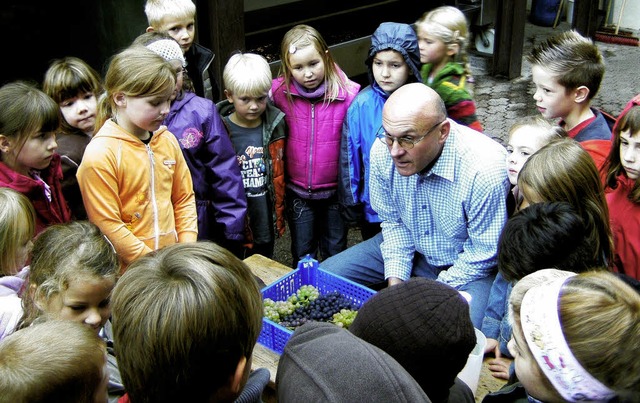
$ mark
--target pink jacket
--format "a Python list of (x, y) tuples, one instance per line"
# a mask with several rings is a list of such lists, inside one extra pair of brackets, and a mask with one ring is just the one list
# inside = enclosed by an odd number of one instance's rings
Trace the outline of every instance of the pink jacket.
[[(311, 194), (315, 191), (337, 189), (339, 157), (342, 125), (348, 108), (360, 89), (360, 85), (348, 79), (348, 91), (341, 90), (335, 101), (327, 104), (321, 99), (315, 102), (311, 102), (306, 98), (300, 95), (295, 87), (285, 88), (283, 77), (278, 77), (272, 81), (272, 98), (275, 105), (285, 113), (285, 119), (289, 129), (286, 145), (286, 182), (306, 190)], [(293, 102), (289, 103), (287, 92), (291, 93)]]

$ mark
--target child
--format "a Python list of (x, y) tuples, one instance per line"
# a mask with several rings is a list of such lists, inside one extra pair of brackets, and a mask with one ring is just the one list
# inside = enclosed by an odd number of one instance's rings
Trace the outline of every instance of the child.
[(122, 270), (135, 259), (151, 251), (174, 243), (195, 241), (197, 237), (197, 219), (191, 175), (176, 138), (161, 124), (169, 112), (170, 98), (176, 87), (176, 73), (173, 67), (160, 56), (143, 47), (132, 47), (115, 55), (111, 61), (105, 79), (106, 94), (100, 101), (96, 125), (99, 129), (86, 149), (77, 176), (89, 219), (98, 226), (114, 246), (123, 264)]
[(420, 61), (425, 64), (422, 67), (422, 79), (424, 83), (434, 89), (442, 98), (446, 107), (448, 117), (459, 123), (480, 131), (484, 130), (476, 115), (476, 107), (470, 90), (467, 86), (471, 78), (471, 73), (468, 65), (466, 49), (469, 41), (468, 24), (465, 16), (460, 10), (452, 6), (442, 6), (425, 13), (415, 24), (420, 47)]
[(190, 70), (189, 78), (196, 94), (216, 102), (220, 96), (215, 74), (213, 62), (215, 55), (211, 50), (195, 42), (195, 28), (196, 6), (192, 0), (147, 0), (144, 9), (149, 25), (146, 31), (160, 31), (169, 33), (180, 45)]
[(62, 191), (72, 213), (73, 219), (82, 220), (88, 219), (76, 177), (77, 170), (87, 145), (93, 136), (94, 132), (97, 109), (97, 100), (102, 92), (101, 78), (95, 70), (82, 60), (75, 57), (67, 57), (53, 61), (46, 72), (43, 83), (43, 91), (48, 95), (59, 105), (62, 116), (60, 130), (57, 134), (56, 141), (58, 145), (57, 152), (61, 157), (63, 177), (62, 184)]
[(556, 270), (548, 269), (531, 274), (524, 278), (515, 286), (511, 295), (511, 312), (513, 320), (513, 337), (508, 346), (515, 358), (515, 370), (519, 381), (485, 397), (483, 402), (527, 401), (546, 402), (607, 401), (631, 402), (640, 399), (640, 329), (640, 295), (631, 287), (613, 274), (605, 271), (578, 274), (559, 272), (563, 277), (548, 280)]
[(279, 402), (353, 402), (368, 401), (372, 402), (425, 403), (432, 402), (408, 371), (390, 355), (379, 348), (355, 336), (347, 330), (329, 323), (312, 321), (298, 327), (287, 343), (278, 364), (276, 387)]
[(168, 33), (153, 31), (140, 35), (132, 44), (145, 46), (167, 60), (177, 71), (176, 91), (171, 98), (171, 108), (164, 122), (170, 132), (176, 136), (189, 169), (193, 182), (198, 220), (198, 240), (211, 240), (223, 246), (240, 258), (244, 256), (245, 228), (247, 205), (240, 172), (233, 147), (216, 107), (210, 100), (184, 90), (183, 85), (185, 60), (178, 44)]
[(273, 256), (275, 238), (283, 235), (285, 230), (284, 209), (284, 153), (286, 130), (286, 125), (283, 112), (268, 102), (268, 93), (271, 87), (272, 77), (270, 68), (265, 58), (259, 55), (250, 53), (240, 53), (232, 55), (224, 69), (223, 75), (225, 100), (218, 103), (217, 107), (230, 135), (237, 157), (237, 163), (242, 173), (243, 183), (248, 205), (248, 215), (253, 244), (250, 253), (263, 255), (270, 258)]
[(67, 222), (71, 219), (71, 213), (63, 196), (61, 185), (62, 173), (60, 157), (56, 152), (56, 132), (60, 125), (60, 113), (58, 105), (51, 98), (31, 84), (19, 81), (7, 84), (0, 88), (0, 187), (11, 188), (25, 195), (31, 202), (36, 212), (36, 235), (48, 225)]
[(414, 378), (433, 402), (449, 402), (454, 403), (475, 402), (473, 393), (467, 385), (457, 377), (464, 367), (476, 343), (476, 336), (469, 312), (469, 305), (457, 290), (445, 284), (422, 277), (414, 277), (397, 285), (383, 289), (371, 297), (360, 309), (349, 329), (355, 335), (385, 351), (398, 361)]
[(295, 268), (300, 258), (308, 254), (315, 258), (319, 249), (323, 260), (347, 248), (347, 228), (343, 220), (337, 195), (341, 129), (347, 110), (361, 86), (350, 80), (334, 61), (326, 43), (318, 31), (307, 25), (296, 25), (285, 34), (281, 44), (281, 74), (272, 81), (271, 96), (275, 105), (285, 113), (285, 119), (289, 130), (285, 153), (287, 157), (285, 169), (286, 187), (285, 202), (291, 234), (292, 264)]
[(118, 260), (112, 245), (96, 226), (87, 221), (73, 221), (69, 223), (50, 226), (35, 239), (29, 272), (28, 294), (21, 300), (24, 312), (17, 329), (24, 329), (36, 323), (51, 319), (61, 319), (80, 323), (93, 330), (96, 335), (100, 335), (107, 342), (110, 373), (109, 378), (109, 395), (116, 399), (124, 393), (115, 358), (109, 320), (111, 312), (110, 300), (118, 272)]
[(508, 220), (502, 232), (498, 246), (498, 273), (493, 283), (481, 329), (487, 338), (485, 353), (493, 353), (496, 358), (489, 361), (489, 368), (493, 376), (508, 380), (510, 372), (511, 355), (506, 345), (511, 337), (511, 327), (508, 315), (508, 301), (513, 285), (524, 276), (536, 271), (551, 267), (576, 273), (594, 269), (602, 262), (594, 259), (591, 252), (595, 247), (585, 235), (586, 231), (584, 222), (572, 205), (566, 202), (541, 202), (533, 204), (517, 213)]
[(567, 137), (550, 142), (539, 150), (527, 160), (518, 176), (518, 186), (523, 196), (523, 200), (520, 209), (524, 208), (531, 204), (546, 201), (564, 201), (569, 203), (583, 219), (585, 226), (585, 235), (592, 247), (589, 257), (595, 261), (601, 266), (609, 267), (612, 263), (613, 247), (612, 237), (609, 222), (609, 212), (604, 195), (602, 184), (594, 163), (587, 152), (574, 140)]
[(533, 96), (538, 110), (545, 118), (552, 119), (560, 118), (559, 124), (567, 131), (569, 136), (579, 142), (590, 140), (610, 140), (611, 132), (605, 119), (601, 113), (590, 105), (600, 86), (605, 70), (603, 59), (596, 45), (589, 39), (582, 36), (572, 29), (552, 37), (534, 47), (526, 59), (531, 65), (531, 75), (536, 90)]
[(606, 177), (605, 189), (607, 202), (609, 207), (612, 231), (614, 235), (614, 270), (640, 280), (640, 235), (639, 231), (640, 225), (640, 94), (628, 103), (616, 123), (613, 130), (613, 144), (605, 167)]
[(32, 205), (25, 196), (9, 188), (0, 187), (0, 340), (13, 331), (22, 314), (21, 300), (28, 271), (24, 267), (31, 249), (35, 228), (36, 215)]
[(4, 402), (83, 402), (106, 403), (108, 372), (106, 365), (105, 343), (90, 330), (84, 326), (68, 321), (51, 320), (19, 331), (3, 340), (0, 344), (0, 399)]
[(386, 22), (379, 25), (371, 38), (371, 45), (366, 63), (368, 67), (369, 86), (360, 91), (348, 109), (342, 129), (339, 177), (339, 194), (341, 202), (347, 209), (356, 209), (356, 217), (364, 240), (371, 238), (380, 231), (380, 219), (375, 211), (371, 208), (369, 196), (369, 154), (377, 133), (382, 124), (382, 110), (385, 100), (398, 88), (408, 82), (421, 82), (420, 67), (420, 55), (417, 38), (411, 25), (390, 22)]
[(251, 365), (252, 352), (261, 329), (263, 309), (261, 293), (249, 268), (225, 249), (211, 242), (202, 241), (194, 243), (172, 245), (135, 261), (130, 268), (119, 280), (113, 292), (113, 318), (115, 342), (117, 346), (119, 366), (130, 402), (207, 402), (211, 401), (230, 402), (238, 396), (247, 379)]
[(522, 200), (522, 197), (517, 186), (517, 181), (518, 175), (524, 164), (530, 156), (552, 140), (559, 138), (566, 137), (567, 133), (564, 129), (539, 115), (524, 117), (511, 126), (508, 137), (507, 154), (507, 172), (511, 186), (511, 191), (508, 197), (507, 202), (509, 216), (511, 216), (517, 209)]

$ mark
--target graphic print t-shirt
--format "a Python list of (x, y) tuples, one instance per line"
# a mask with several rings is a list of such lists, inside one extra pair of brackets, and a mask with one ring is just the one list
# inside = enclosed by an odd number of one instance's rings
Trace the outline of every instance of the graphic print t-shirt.
[(245, 128), (237, 125), (231, 121), (229, 117), (224, 117), (230, 129), (231, 140), (235, 150), (243, 181), (247, 202), (249, 221), (255, 243), (267, 243), (272, 241), (274, 237), (271, 215), (271, 206), (267, 183), (268, 178), (266, 162), (264, 156), (264, 148), (262, 142), (262, 125), (255, 128)]

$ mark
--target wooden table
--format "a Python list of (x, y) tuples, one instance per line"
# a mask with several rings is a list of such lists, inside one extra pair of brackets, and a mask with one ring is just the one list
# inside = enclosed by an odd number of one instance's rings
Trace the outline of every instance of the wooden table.
[[(265, 284), (269, 285), (290, 272), (292, 269), (280, 263), (261, 255), (256, 254), (244, 259), (244, 263), (250, 268), (255, 275), (262, 279)], [(271, 392), (275, 395), (275, 379), (280, 355), (265, 347), (257, 343), (253, 352), (252, 369), (261, 368), (267, 368), (270, 372), (271, 376), (269, 384), (270, 391), (265, 391), (267, 395)], [(265, 401), (270, 400), (266, 396), (262, 396)]]

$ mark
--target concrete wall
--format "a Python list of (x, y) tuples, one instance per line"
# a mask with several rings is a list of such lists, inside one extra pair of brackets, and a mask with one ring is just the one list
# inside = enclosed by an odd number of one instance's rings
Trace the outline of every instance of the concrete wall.
[[(635, 31), (640, 31), (640, 1), (636, 0), (627, 0), (625, 5), (620, 23), (621, 28), (629, 29)], [(617, 24), (621, 11), (623, 0), (612, 0), (614, 1), (611, 12), (611, 15), (608, 23), (613, 25)]]

